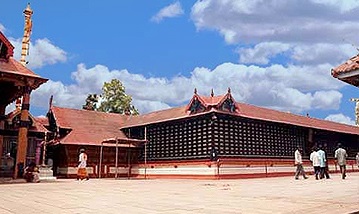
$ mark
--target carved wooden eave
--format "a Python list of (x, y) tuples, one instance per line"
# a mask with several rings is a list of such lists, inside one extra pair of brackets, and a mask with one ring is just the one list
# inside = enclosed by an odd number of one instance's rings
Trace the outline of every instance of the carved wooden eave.
[(0, 100), (0, 105), (7, 105), (24, 95), (26, 91), (30, 91), (34, 90), (47, 81), (48, 79), (43, 78), (36, 74), (25, 66), (13, 58), (13, 53), (14, 47), (4, 35), (1, 31), (0, 34), (0, 40), (2, 48), (0, 54), (0, 89), (1, 93)]
[(204, 110), (208, 109), (208, 105), (207, 104), (199, 95), (195, 93), (189, 103), (186, 107), (186, 111), (190, 113), (191, 113), (191, 108), (194, 103), (195, 102), (197, 101), (206, 109)]
[[(221, 108), (228, 99), (229, 99), (233, 105), (233, 110), (227, 112), (233, 113), (237, 112), (238, 114), (239, 108), (239, 107), (234, 98), (232, 97), (230, 89), (228, 89), (228, 91), (225, 95), (219, 96), (214, 96), (214, 93), (212, 89), (211, 96), (207, 97), (203, 97), (197, 94), (197, 90), (195, 90), (195, 92), (192, 98), (189, 103), (186, 107), (185, 110), (190, 114), (196, 114), (202, 112), (208, 112), (213, 110), (220, 111), (225, 111)], [(191, 109), (195, 102), (196, 102), (198, 101), (201, 106), (205, 109), (198, 111), (191, 111)]]
[(30, 90), (34, 90), (40, 86), (42, 84), (48, 80), (40, 77), (34, 77), (16, 73), (4, 72), (0, 71), (0, 90), (5, 93), (3, 95), (2, 93), (2, 98), (0, 99), (0, 103), (3, 104), (8, 104), (23, 96), (25, 87), (29, 87)]
[(221, 107), (227, 99), (231, 100), (232, 104), (233, 102), (234, 107), (234, 111), (229, 113), (239, 113), (239, 106), (237, 102), (235, 100), (231, 94), (230, 89), (229, 89), (227, 93), (223, 97), (216, 106), (215, 109), (220, 110), (221, 112)]

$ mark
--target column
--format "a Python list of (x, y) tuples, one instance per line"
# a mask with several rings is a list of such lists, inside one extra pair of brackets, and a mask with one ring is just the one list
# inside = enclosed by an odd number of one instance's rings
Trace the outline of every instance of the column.
[[(4, 129), (5, 121), (5, 111), (6, 105), (2, 104), (0, 104), (0, 130), (3, 130)], [(2, 135), (0, 135), (0, 165), (2, 164), (1, 161), (2, 161), (3, 151), (3, 144), (4, 136)]]
[(19, 167), (24, 169), (26, 162), (27, 151), (28, 137), (29, 116), (30, 98), (31, 88), (27, 86), (25, 87), (24, 88), (24, 93), (22, 103), (20, 126), (18, 136), (17, 153), (15, 169), (14, 178), (17, 178), (22, 176), (23, 171), (19, 171)]
[(306, 145), (304, 145), (304, 155), (309, 155), (311, 153), (311, 149), (312, 149), (314, 145), (313, 138), (314, 133), (313, 129), (309, 128), (308, 133), (308, 144)]

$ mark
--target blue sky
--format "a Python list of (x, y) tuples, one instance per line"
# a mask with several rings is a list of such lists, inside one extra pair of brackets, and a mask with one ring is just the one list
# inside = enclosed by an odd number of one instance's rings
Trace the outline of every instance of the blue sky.
[[(58, 2), (40, 1), (30, 1), (34, 14), (28, 67), (38, 74), (50, 80), (32, 93), (31, 112), (36, 116), (45, 114), (48, 107), (49, 96), (54, 95), (54, 105), (80, 109), (88, 93), (100, 93), (103, 82), (116, 78), (122, 81), (126, 88), (126, 92), (133, 97), (133, 103), (142, 113), (187, 104), (196, 88), (200, 94), (209, 95), (212, 87), (216, 94), (224, 94), (229, 86), (237, 101), (304, 115), (309, 112), (310, 116), (352, 124), (354, 123), (354, 105), (348, 98), (357, 97), (358, 88), (343, 83), (331, 77), (330, 69), (344, 62), (358, 52), (351, 44), (359, 46), (357, 15), (359, 11), (359, 0), (294, 0), (290, 1), (260, 0), (247, 1), (243, 0), (161, 1), (67, 1)], [(0, 17), (0, 29), (15, 46), (15, 58), (19, 57), (24, 21), (22, 12), (28, 1), (3, 2)]]

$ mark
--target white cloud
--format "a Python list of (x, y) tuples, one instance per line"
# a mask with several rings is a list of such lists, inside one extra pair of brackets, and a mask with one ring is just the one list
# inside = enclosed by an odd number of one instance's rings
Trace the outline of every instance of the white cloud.
[(319, 4), (321, 4), (333, 7), (334, 8), (341, 8), (339, 9), (343, 12), (351, 11), (349, 10), (355, 9), (359, 7), (359, 1), (357, 0), (344, 0), (346, 1), (340, 0), (310, 0), (313, 2)]
[(68, 85), (50, 80), (33, 93), (32, 98), (33, 105), (42, 106), (47, 106), (49, 97), (54, 94), (54, 105), (76, 108), (81, 108), (88, 93), (101, 93), (102, 84), (114, 78), (119, 79), (124, 85), (127, 93), (133, 97), (133, 104), (143, 113), (169, 108), (171, 106), (186, 105), (192, 96), (194, 87), (198, 89), (199, 94), (209, 96), (211, 90), (214, 86), (215, 94), (225, 94), (228, 87), (231, 87), (233, 95), (236, 100), (256, 105), (263, 106), (285, 111), (289, 111), (298, 113), (312, 109), (338, 109), (342, 95), (337, 91), (343, 84), (337, 81), (328, 74), (330, 65), (310, 66), (293, 66), (272, 65), (265, 67), (228, 63), (223, 63), (212, 70), (202, 67), (195, 68), (191, 73), (190, 77), (177, 76), (170, 79), (155, 77), (148, 77), (138, 74), (133, 74), (126, 70), (110, 70), (107, 66), (99, 65), (88, 68), (83, 64), (79, 64), (76, 71), (72, 72), (73, 84)]
[(242, 63), (246, 63), (267, 64), (270, 62), (270, 58), (277, 55), (278, 54), (288, 51), (290, 47), (288, 44), (281, 43), (277, 42), (266, 42), (262, 43), (256, 44), (254, 48), (241, 48), (237, 51), (240, 55), (240, 60), (238, 60)]
[(334, 65), (340, 64), (345, 61), (349, 58), (357, 53), (356, 49), (352, 45), (348, 44), (331, 44), (327, 43), (307, 44), (306, 45), (302, 44), (287, 43), (275, 42), (264, 42), (256, 44), (254, 47), (246, 48), (239, 48), (237, 51), (240, 56), (239, 62), (248, 64), (252, 63), (265, 65), (271, 62), (272, 59), (280, 54), (284, 56), (290, 62), (298, 64), (305, 64), (316, 65), (326, 63), (330, 63)]
[(355, 120), (354, 122), (351, 118), (340, 113), (341, 114), (333, 114), (329, 115), (324, 119), (327, 120), (340, 123), (351, 125), (355, 125)]
[(321, 4), (315, 3), (311, 1), (298, 1), (256, 0), (247, 1), (229, 0), (224, 1), (210, 0), (204, 0), (195, 2), (191, 13), (193, 21), (198, 29), (214, 29), (219, 31), (225, 38), (228, 43), (236, 43), (240, 42), (249, 43), (257, 43), (261, 41), (298, 42), (320, 42), (324, 43), (331, 42), (341, 42), (344, 38), (359, 41), (355, 33), (359, 30), (359, 24), (357, 21), (358, 3), (351, 5), (350, 10), (341, 11), (340, 8), (335, 7), (336, 3), (344, 6), (349, 4), (329, 0), (327, 1), (321, 0)]
[(296, 61), (301, 63), (310, 64), (319, 64), (329, 62), (333, 64), (337, 64), (342, 63), (352, 56), (356, 54), (357, 51), (351, 45), (347, 44), (330, 44), (319, 43), (311, 45), (299, 45), (294, 47), (292, 58)]
[[(66, 62), (67, 60), (67, 54), (65, 51), (58, 47), (53, 44), (52, 43), (49, 39), (45, 38), (43, 39), (37, 39), (34, 43), (30, 42), (30, 45), (29, 54), (26, 59), (26, 60), (30, 63), (26, 66), (32, 69), (40, 68), (46, 65), (51, 65), (55, 64), (59, 62)], [(10, 42), (14, 45), (15, 49), (14, 50), (14, 57), (19, 60), (21, 56), (21, 43), (22, 45), (21, 39), (15, 39), (9, 38)]]
[(151, 18), (151, 21), (157, 22), (157, 23), (161, 21), (165, 18), (168, 18), (177, 17), (184, 14), (184, 12), (180, 3), (178, 1), (174, 3), (161, 9), (158, 13)]

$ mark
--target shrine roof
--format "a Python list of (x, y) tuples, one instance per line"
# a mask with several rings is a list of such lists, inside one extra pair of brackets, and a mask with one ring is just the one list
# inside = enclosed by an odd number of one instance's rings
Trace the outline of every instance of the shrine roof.
[(44, 124), (43, 118), (35, 117), (33, 121), (34, 121), (34, 126), (38, 132), (42, 132), (44, 133), (49, 131), (46, 129), (44, 125), (46, 125), (46, 123)]
[[(45, 118), (33, 117), (31, 113), (29, 113), (29, 117), (33, 122), (31, 127), (29, 127), (29, 131), (32, 132), (39, 132), (44, 133), (48, 131), (44, 126), (44, 124), (45, 124), (43, 119), (47, 120), (47, 118)], [(21, 109), (17, 108), (16, 109), (12, 111), (6, 115), (6, 120), (8, 121), (12, 121), (16, 116), (20, 116), (21, 114)]]
[(337, 78), (342, 81), (352, 85), (355, 86), (359, 87), (359, 55), (356, 55), (348, 60), (344, 63), (333, 69), (332, 69), (331, 73), (333, 77)]
[(332, 74), (335, 78), (336, 77), (341, 74), (347, 73), (359, 69), (359, 55), (356, 55), (351, 58), (344, 63), (340, 65), (333, 69), (332, 70)]
[(9, 77), (9, 74), (11, 79), (13, 75), (14, 76), (22, 76), (29, 77), (33, 78), (37, 80), (31, 85), (32, 89), (36, 89), (38, 87), (43, 83), (47, 81), (47, 79), (43, 78), (36, 74), (18, 61), (13, 58), (13, 51), (14, 47), (1, 31), (0, 32), (0, 38), (1, 44), (5, 45), (5, 51), (0, 57), (0, 73), (4, 74), (8, 74)]
[(0, 72), (8, 73), (10, 74), (21, 75), (36, 78), (46, 80), (33, 72), (31, 70), (24, 66), (19, 62), (11, 57), (8, 60), (0, 59)]
[(193, 117), (200, 115), (207, 114), (211, 112), (216, 112), (241, 117), (267, 121), (280, 123), (325, 130), (346, 133), (359, 135), (359, 127), (343, 124), (325, 120), (283, 112), (271, 109), (256, 106), (238, 102), (236, 102), (236, 106), (237, 110), (231, 113), (222, 111), (214, 108), (209, 111), (199, 113), (195, 114), (191, 114), (186, 110), (186, 106), (179, 107), (153, 112), (144, 115), (134, 116), (124, 124), (123, 124), (121, 128), (126, 128), (146, 125), (156, 123), (168, 121), (178, 119), (183, 119)]
[(82, 110), (66, 108), (52, 106), (51, 110), (54, 115), (56, 122), (57, 126), (61, 128), (68, 129), (69, 133), (60, 140), (61, 144), (91, 145), (101, 145), (101, 142), (105, 139), (116, 137), (120, 140), (129, 140), (123, 132), (118, 129), (128, 116), (119, 114), (99, 112), (95, 111)]

